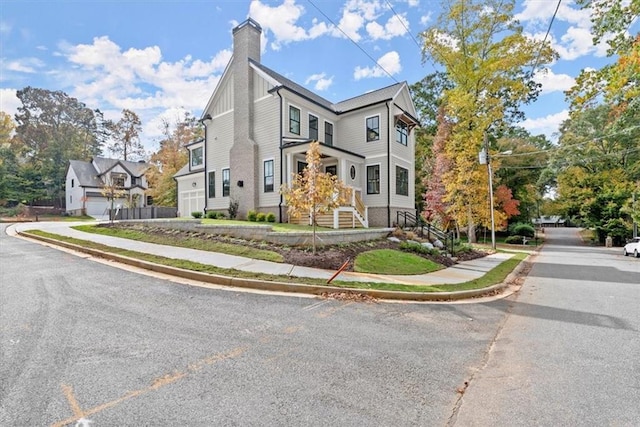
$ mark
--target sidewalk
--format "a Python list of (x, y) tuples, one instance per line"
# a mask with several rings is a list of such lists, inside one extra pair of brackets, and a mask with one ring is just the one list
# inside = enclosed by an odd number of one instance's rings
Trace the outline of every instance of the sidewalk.
[[(187, 260), (223, 268), (276, 275), (313, 278), (328, 279), (336, 272), (332, 270), (326, 270), (251, 259), (237, 256), (192, 249), (168, 246), (82, 232), (71, 228), (73, 226), (87, 223), (54, 222), (17, 223), (7, 229), (7, 233), (38, 229), (61, 235), (90, 241), (113, 247), (151, 254), (170, 258)], [(427, 274), (417, 275), (385, 275), (349, 272), (342, 272), (335, 280), (358, 282), (367, 282), (390, 283), (413, 285), (458, 284), (479, 278), (504, 261), (512, 257), (512, 254), (497, 253), (479, 259), (468, 261), (463, 261), (451, 267)]]

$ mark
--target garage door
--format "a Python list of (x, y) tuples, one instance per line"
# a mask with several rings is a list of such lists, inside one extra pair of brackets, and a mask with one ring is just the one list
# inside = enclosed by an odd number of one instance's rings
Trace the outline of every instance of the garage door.
[(180, 194), (179, 212), (179, 216), (184, 217), (190, 217), (192, 212), (203, 212), (204, 206), (204, 190), (192, 190), (190, 191), (185, 191)]
[(105, 199), (101, 198), (89, 198), (86, 202), (86, 209), (87, 215), (92, 216), (99, 216), (108, 215), (107, 208), (108, 210), (108, 203)]

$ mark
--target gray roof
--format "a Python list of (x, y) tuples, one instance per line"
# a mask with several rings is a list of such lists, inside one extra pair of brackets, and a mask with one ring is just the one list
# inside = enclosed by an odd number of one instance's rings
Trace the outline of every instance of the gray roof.
[(333, 112), (339, 114), (347, 112), (355, 109), (385, 101), (394, 98), (406, 82), (402, 82), (358, 96), (336, 103), (331, 102), (287, 78), (256, 61), (249, 59), (250, 63), (265, 73), (278, 82), (284, 87)]
[(198, 173), (203, 173), (205, 169), (199, 169), (195, 171), (190, 171), (189, 165), (188, 161), (180, 170), (173, 175), (174, 178), (193, 174)]
[(89, 187), (102, 187), (104, 183), (99, 177), (102, 174), (113, 168), (117, 164), (121, 164), (133, 177), (141, 177), (150, 166), (147, 162), (137, 162), (125, 161), (114, 159), (96, 157), (90, 162), (75, 160), (70, 160), (69, 167), (73, 169), (78, 179), (80, 186)]
[(89, 162), (74, 160), (70, 160), (70, 167), (74, 172), (78, 180), (79, 186), (88, 187), (102, 187), (103, 183), (98, 177), (98, 173), (93, 164)]
[(102, 174), (111, 169), (118, 163), (122, 165), (132, 176), (139, 177), (143, 175), (150, 165), (145, 162), (135, 162), (115, 159), (96, 157), (92, 159), (97, 167), (99, 174)]

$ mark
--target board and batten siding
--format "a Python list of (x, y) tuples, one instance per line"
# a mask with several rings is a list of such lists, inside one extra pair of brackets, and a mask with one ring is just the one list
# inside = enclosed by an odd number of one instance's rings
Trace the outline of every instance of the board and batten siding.
[[(271, 96), (258, 98), (254, 103), (254, 127), (253, 131), (255, 143), (258, 145), (258, 170), (255, 171), (258, 188), (258, 208), (277, 206), (280, 201), (279, 189), (281, 184), (280, 179), (280, 130), (278, 125), (280, 118), (280, 108), (279, 104), (280, 98), (276, 95), (269, 95)], [(264, 160), (274, 159), (274, 191), (269, 193), (264, 193)], [(258, 82), (264, 80), (257, 77)]]
[[(226, 210), (229, 206), (229, 197), (222, 197), (222, 169), (230, 167), (230, 150), (233, 143), (233, 110), (229, 110), (218, 116), (213, 116), (212, 120), (207, 129), (207, 135), (206, 152), (207, 160), (206, 164), (207, 168), (207, 173), (215, 171), (215, 197), (207, 199), (207, 210)], [(204, 197), (208, 197), (208, 189), (205, 189)], [(231, 179), (233, 183), (232, 175)]]

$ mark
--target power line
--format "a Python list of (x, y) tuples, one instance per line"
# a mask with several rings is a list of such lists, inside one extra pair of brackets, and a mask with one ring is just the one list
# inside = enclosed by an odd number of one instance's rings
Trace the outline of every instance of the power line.
[(399, 84), (399, 81), (373, 58), (370, 54), (355, 41), (344, 31), (327, 15), (311, 0), (307, 0), (312, 6), (330, 22), (336, 28), (347, 38), (373, 62), (378, 67), (385, 73), (394, 81)]
[(535, 73), (535, 69), (537, 68), (541, 54), (541, 52), (543, 48), (548, 36), (550, 33), (551, 28), (556, 16), (562, 1), (563, 0), (558, 0), (558, 2), (555, 10), (553, 14), (547, 30), (547, 31), (538, 51), (534, 64), (531, 71), (531, 74), (532, 78)]

